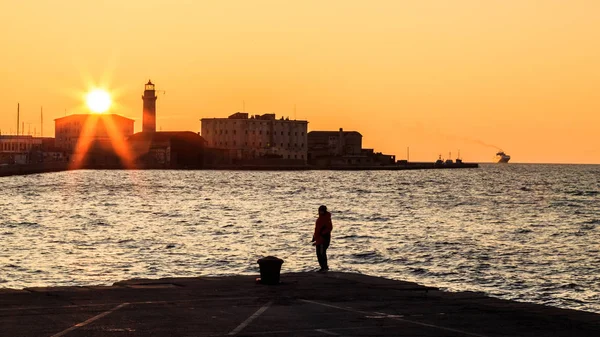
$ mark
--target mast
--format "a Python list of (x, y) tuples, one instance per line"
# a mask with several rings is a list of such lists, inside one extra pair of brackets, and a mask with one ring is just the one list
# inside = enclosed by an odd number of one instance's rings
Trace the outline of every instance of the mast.
[(19, 131), (20, 115), (20, 103), (18, 103), (17, 108), (17, 129), (16, 127), (17, 132), (16, 134), (17, 136), (19, 135)]
[(43, 107), (41, 107), (40, 115), (41, 127), (41, 133), (40, 135), (43, 139)]

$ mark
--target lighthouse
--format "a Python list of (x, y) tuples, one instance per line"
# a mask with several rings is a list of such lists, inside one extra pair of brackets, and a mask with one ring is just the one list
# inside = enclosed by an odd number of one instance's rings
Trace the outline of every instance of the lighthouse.
[(142, 132), (156, 132), (156, 102), (157, 98), (154, 84), (149, 80), (145, 87), (144, 93), (142, 97), (143, 103), (143, 119), (142, 123), (143, 125)]

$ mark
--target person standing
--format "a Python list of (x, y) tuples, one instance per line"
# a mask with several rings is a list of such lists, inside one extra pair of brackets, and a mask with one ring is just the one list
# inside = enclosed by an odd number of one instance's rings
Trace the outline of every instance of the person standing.
[(323, 205), (318, 208), (318, 217), (316, 221), (314, 234), (312, 241), (314, 246), (316, 246), (316, 252), (318, 261), (321, 268), (318, 272), (324, 272), (329, 270), (326, 252), (330, 244), (332, 228), (331, 213), (327, 211), (327, 207)]

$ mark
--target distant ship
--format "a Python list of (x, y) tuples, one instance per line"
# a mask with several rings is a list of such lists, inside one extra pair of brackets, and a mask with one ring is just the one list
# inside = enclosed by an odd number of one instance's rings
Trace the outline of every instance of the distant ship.
[(503, 151), (499, 151), (496, 155), (496, 162), (499, 163), (508, 163), (511, 158), (510, 155), (505, 154)]

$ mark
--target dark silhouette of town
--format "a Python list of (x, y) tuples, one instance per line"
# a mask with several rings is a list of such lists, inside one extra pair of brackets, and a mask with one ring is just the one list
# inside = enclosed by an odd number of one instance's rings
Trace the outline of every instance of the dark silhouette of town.
[(55, 138), (43, 137), (43, 128), (41, 135), (25, 134), (24, 124), (20, 125), (17, 117), (17, 135), (0, 135), (0, 175), (6, 175), (86, 168), (99, 169), (259, 169), (292, 170), (315, 169), (388, 169), (458, 168), (477, 167), (477, 164), (467, 164), (458, 159), (454, 162), (450, 159), (429, 163), (411, 163), (408, 159), (396, 160), (395, 155), (386, 154), (362, 147), (362, 134), (357, 131), (336, 130), (308, 131), (308, 121), (279, 117), (272, 113), (253, 115), (243, 112), (237, 112), (227, 117), (205, 118), (200, 119), (200, 132), (186, 131), (156, 131), (157, 99), (155, 85), (149, 80), (145, 85), (142, 97), (142, 131), (134, 134), (134, 120), (115, 114), (74, 114), (55, 119)]

